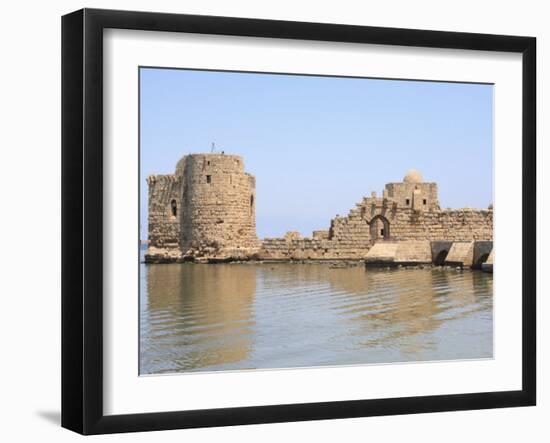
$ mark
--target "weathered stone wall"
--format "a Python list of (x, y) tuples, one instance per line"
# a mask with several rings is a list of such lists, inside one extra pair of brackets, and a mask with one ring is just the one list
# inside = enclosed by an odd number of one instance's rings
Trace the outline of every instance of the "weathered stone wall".
[(312, 232), (312, 237), (315, 239), (324, 240), (328, 240), (329, 238), (329, 230), (316, 230)]
[(184, 183), (183, 204), (184, 210), (182, 219), (181, 242), (183, 252), (203, 251), (208, 254), (231, 253), (235, 250), (251, 251), (258, 248), (259, 244), (256, 234), (255, 215), (255, 180), (253, 176), (244, 172), (244, 163), (241, 157), (232, 155), (207, 154), (186, 155), (182, 165)]
[[(363, 199), (346, 217), (337, 217), (331, 221), (328, 239), (323, 239), (316, 235), (311, 238), (289, 239), (264, 239), (260, 253), (260, 259), (363, 259), (374, 243), (383, 238), (394, 241), (405, 240), (427, 240), (466, 241), (493, 240), (493, 209), (481, 210), (475, 209), (439, 210), (419, 211), (397, 205), (388, 199), (371, 197)], [(385, 230), (385, 235), (381, 235), (381, 229)]]
[(169, 175), (155, 175), (148, 177), (149, 195), (149, 248), (146, 254), (146, 261), (164, 261), (205, 256), (221, 258), (249, 256), (257, 251), (260, 244), (256, 236), (255, 213), (255, 178), (244, 171), (244, 162), (240, 156), (217, 154), (192, 154), (183, 157), (177, 164), (175, 174)]
[(431, 210), (439, 208), (437, 185), (436, 183), (404, 183), (389, 183), (385, 185), (384, 197), (391, 199), (400, 207), (407, 207), (425, 210)]
[(152, 175), (147, 178), (148, 190), (148, 218), (149, 246), (155, 248), (179, 249), (181, 206), (182, 183), (181, 178), (175, 175)]
[(256, 235), (255, 212), (255, 178), (244, 171), (244, 162), (240, 156), (217, 154), (192, 154), (183, 157), (176, 166), (175, 175), (151, 175), (147, 181), (149, 188), (149, 247), (145, 260), (159, 262), (189, 259), (240, 259), (257, 258), (266, 260), (345, 259), (363, 259), (378, 240), (399, 241), (405, 240), (450, 242), (461, 241), (489, 241), (493, 239), (493, 210), (468, 209), (440, 210), (436, 183), (425, 183), (418, 171), (410, 171), (401, 182), (387, 184), (380, 198), (373, 192), (370, 197), (365, 197), (344, 217), (338, 216), (331, 221), (329, 230), (315, 230), (310, 238), (303, 238), (298, 232), (290, 231), (282, 238), (268, 238), (260, 242)]
[[(449, 240), (453, 241), (464, 240), (493, 240), (493, 210), (485, 210), (465, 208), (453, 210), (416, 211), (409, 209), (394, 211), (381, 211), (381, 216), (385, 217), (389, 223), (390, 229), (390, 238), (397, 240), (407, 240), (411, 239), (422, 240)], [(344, 232), (353, 224), (357, 225), (361, 222), (355, 218), (352, 223), (346, 220), (340, 221), (340, 230)], [(368, 222), (367, 218), (362, 222)]]
[(387, 241), (375, 243), (366, 255), (365, 260), (367, 266), (372, 265), (386, 265), (389, 263), (396, 265), (423, 264), (428, 264), (432, 263), (432, 255), (431, 242), (426, 240), (405, 240), (393, 242)]

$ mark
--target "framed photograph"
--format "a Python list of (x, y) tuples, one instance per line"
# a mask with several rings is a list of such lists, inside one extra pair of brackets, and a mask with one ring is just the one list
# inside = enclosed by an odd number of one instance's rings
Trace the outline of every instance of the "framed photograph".
[(535, 38), (221, 17), (84, 9), (62, 17), (62, 426), (83, 434), (93, 434), (536, 405), (536, 253)]

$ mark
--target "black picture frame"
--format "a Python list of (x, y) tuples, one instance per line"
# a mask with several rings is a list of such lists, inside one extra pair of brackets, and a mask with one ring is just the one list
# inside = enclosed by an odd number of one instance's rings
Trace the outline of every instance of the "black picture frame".
[[(536, 38), (526, 37), (402, 29), (192, 15), (83, 9), (64, 16), (62, 20), (62, 426), (83, 434), (94, 434), (327, 419), (536, 405)], [(309, 40), (509, 52), (522, 54), (522, 160), (523, 186), (522, 233), (522, 389), (517, 391), (491, 392), (298, 404), (267, 405), (263, 406), (106, 416), (103, 412), (103, 301), (102, 297), (103, 235), (103, 149), (102, 145), (103, 129), (103, 30), (108, 28)]]

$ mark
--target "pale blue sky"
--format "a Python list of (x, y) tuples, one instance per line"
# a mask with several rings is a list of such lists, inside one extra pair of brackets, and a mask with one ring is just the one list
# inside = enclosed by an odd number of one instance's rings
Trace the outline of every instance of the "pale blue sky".
[(493, 85), (366, 79), (218, 72), (141, 68), (141, 163), (140, 228), (141, 238), (147, 238), (147, 185), (144, 179), (150, 174), (173, 173), (177, 160), (187, 153), (209, 152), (212, 141), (227, 154), (237, 154), (244, 157), (246, 171), (256, 175), (257, 232), (260, 238), (282, 236), (287, 230), (296, 230), (307, 236), (315, 229), (327, 229), (335, 214), (346, 215), (363, 196), (375, 191), (380, 195), (385, 183), (401, 181), (406, 171), (413, 168), (422, 172), (425, 181), (438, 182), (441, 207), (487, 207), (492, 201), (492, 139)]

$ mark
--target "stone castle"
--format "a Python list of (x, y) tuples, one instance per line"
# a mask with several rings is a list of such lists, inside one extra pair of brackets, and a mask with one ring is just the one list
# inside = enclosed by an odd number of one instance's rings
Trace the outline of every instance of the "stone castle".
[(408, 172), (402, 182), (387, 183), (381, 197), (372, 192), (370, 197), (364, 197), (345, 217), (337, 216), (331, 220), (329, 229), (314, 231), (311, 237), (302, 237), (298, 232), (289, 232), (282, 238), (266, 238), (261, 241), (257, 238), (255, 220), (255, 177), (245, 171), (243, 159), (238, 156), (219, 153), (185, 155), (177, 164), (174, 174), (149, 176), (147, 180), (149, 191), (149, 238), (145, 261), (151, 263), (179, 262), (183, 261), (212, 262), (251, 259), (277, 261), (310, 260), (363, 260), (367, 262), (424, 263), (438, 261), (471, 265), (480, 260), (492, 262), (493, 214), (492, 206), (487, 209), (440, 209), (437, 184), (423, 181), (421, 174), (415, 171)]

